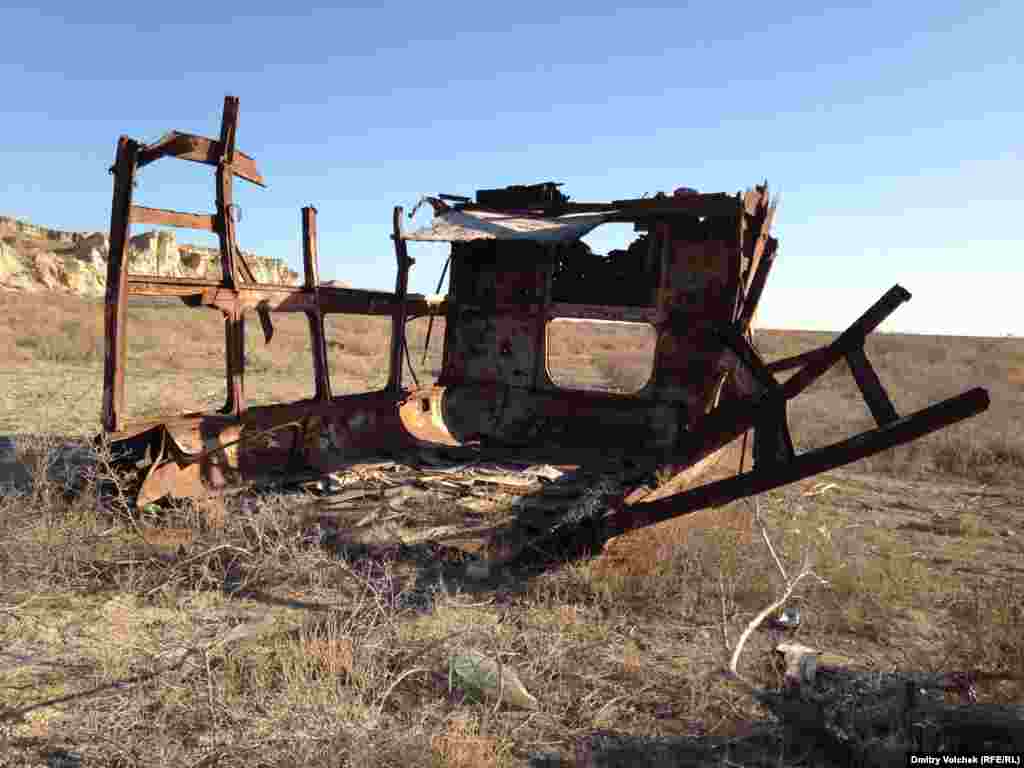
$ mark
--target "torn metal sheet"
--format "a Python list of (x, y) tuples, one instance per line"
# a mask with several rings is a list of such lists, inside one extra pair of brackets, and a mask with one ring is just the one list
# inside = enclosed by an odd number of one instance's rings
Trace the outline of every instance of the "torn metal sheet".
[[(594, 203), (574, 202), (553, 182), (426, 198), (435, 212), (432, 226), (405, 234), (402, 207), (393, 209), (390, 236), (395, 252), (396, 279), (394, 291), (362, 290), (319, 281), (316, 209), (301, 209), (303, 282), (295, 287), (258, 283), (238, 245), (234, 180), (267, 184), (254, 159), (237, 149), (238, 100), (227, 96), (217, 139), (172, 132), (150, 145), (121, 136), (115, 158), (105, 316), (106, 337), (102, 424), (126, 466), (144, 469), (135, 495), (141, 504), (169, 496), (202, 496), (269, 481), (306, 482), (323, 497), (324, 510), (353, 528), (378, 527), (375, 540), (487, 536), (489, 550), (509, 559), (580, 543), (599, 548), (606, 542), (845, 464), (971, 417), (988, 407), (988, 394), (978, 388), (906, 416), (889, 398), (864, 352), (864, 339), (911, 295), (896, 285), (828, 346), (789, 360), (764, 361), (753, 343), (753, 321), (780, 244), (772, 232), (777, 205), (765, 182), (735, 194), (699, 192), (680, 186), (673, 193)], [(219, 309), (224, 318), (225, 403), (216, 410), (137, 422), (125, 413), (126, 304), (128, 296), (178, 297), (187, 307)], [(843, 358), (879, 427), (846, 441), (798, 455), (786, 421), (786, 405)], [(275, 338), (275, 313), (306, 315), (314, 394), (307, 399), (257, 406), (247, 401), (245, 334)], [(129, 273), (126, 257), (132, 224), (151, 223), (213, 231), (221, 244), (219, 279), (189, 279)], [(333, 314), (389, 317), (392, 328), (384, 388), (357, 394), (334, 395), (324, 323)], [(134, 205), (134, 193), (144, 167), (160, 159), (184, 159), (213, 168), (216, 206), (213, 212), (184, 213)], [(591, 324), (591, 335), (557, 342), (580, 348), (563, 353), (578, 361), (597, 360), (597, 338), (611, 338), (625, 323), (649, 340), (643, 377), (623, 376), (619, 368), (635, 348), (605, 360), (594, 385), (552, 378), (550, 362), (557, 353), (550, 328), (557, 320)], [(407, 322), (427, 315), (445, 317), (441, 374), (430, 386), (406, 385)], [(449, 291), (432, 297), (409, 294), (410, 242), (451, 242)], [(631, 223), (638, 236), (628, 247), (600, 255), (580, 238), (604, 223)], [(437, 516), (461, 506), (462, 522)], [(254, 310), (261, 323), (245, 323), (245, 312)], [(740, 446), (735, 470), (725, 459)], [(729, 474), (699, 485), (727, 465)]]
[(525, 240), (539, 242), (566, 242), (582, 238), (594, 229), (609, 220), (608, 214), (576, 214), (553, 218), (524, 215), (511, 215), (497, 211), (480, 211), (466, 212), (450, 209), (436, 216), (431, 226), (404, 235), (404, 239), (411, 241), (468, 242), (478, 240)]

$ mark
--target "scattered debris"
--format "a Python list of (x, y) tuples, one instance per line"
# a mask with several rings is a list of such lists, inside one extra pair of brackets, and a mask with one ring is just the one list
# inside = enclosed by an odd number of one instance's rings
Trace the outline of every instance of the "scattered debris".
[(787, 684), (798, 686), (805, 684), (813, 684), (819, 659), (819, 653), (816, 649), (797, 643), (782, 643), (776, 646), (776, 651), (784, 657), (785, 665), (785, 677)]
[(835, 483), (819, 483), (810, 490), (803, 494), (804, 497), (814, 497), (825, 493), (830, 490), (838, 489), (839, 486)]
[(764, 621), (764, 625), (769, 629), (774, 629), (788, 631), (794, 630), (800, 626), (801, 620), (799, 609), (794, 607), (784, 609), (777, 617), (770, 617)]
[(526, 709), (536, 710), (540, 708), (538, 700), (526, 690), (514, 669), (508, 665), (494, 660), (477, 651), (471, 650), (452, 655), (450, 662), (451, 676), (468, 694), (481, 698), (488, 698)]

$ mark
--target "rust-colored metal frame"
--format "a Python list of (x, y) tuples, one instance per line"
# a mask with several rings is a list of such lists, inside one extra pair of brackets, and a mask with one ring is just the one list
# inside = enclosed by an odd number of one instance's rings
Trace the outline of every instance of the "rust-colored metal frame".
[[(736, 477), (697, 487), (670, 484), (672, 493), (639, 494), (629, 487), (602, 525), (610, 536), (795, 481), (903, 443), (985, 410), (988, 394), (979, 388), (900, 418), (864, 352), (864, 339), (911, 294), (896, 285), (831, 344), (795, 358), (766, 364), (751, 343), (751, 325), (779, 246), (770, 232), (776, 208), (765, 183), (738, 195), (697, 194), (595, 203), (561, 203), (557, 213), (603, 213), (608, 221), (629, 222), (649, 236), (644, 266), (651, 279), (648, 306), (612, 306), (595, 302), (552, 300), (555, 248), (536, 245), (533, 260), (521, 258), (523, 245), (491, 244), (491, 260), (474, 260), (470, 251), (453, 249), (450, 293), (439, 301), (407, 293), (412, 264), (402, 226), (403, 208), (394, 207), (391, 233), (397, 269), (394, 293), (320, 285), (315, 207), (302, 208), (304, 280), (300, 286), (260, 284), (236, 243), (233, 196), (234, 177), (265, 185), (253, 159), (236, 149), (238, 99), (225, 99), (219, 140), (173, 132), (147, 146), (122, 135), (116, 153), (105, 313), (106, 341), (102, 425), (132, 461), (148, 450), (152, 459), (137, 499), (213, 494), (271, 470), (324, 472), (354, 456), (421, 445), (476, 446), (479, 451), (578, 465), (618, 456), (641, 466), (669, 468), (681, 479), (753, 429), (754, 467)], [(156, 421), (128, 421), (125, 412), (125, 309), (128, 295), (177, 297), (190, 306), (214, 307), (224, 313), (227, 398), (220, 410)], [(564, 390), (554, 384), (546, 370), (545, 334), (549, 322), (562, 317), (650, 323), (658, 334), (651, 381), (635, 395)], [(246, 404), (244, 352), (245, 311), (255, 310), (268, 343), (273, 335), (273, 312), (304, 312), (309, 320), (316, 393), (308, 400), (255, 407)], [(786, 405), (844, 357), (879, 428), (831, 446), (796, 455), (786, 421)], [(328, 372), (324, 317), (332, 312), (392, 317), (387, 384), (380, 392), (335, 396)], [(132, 222), (202, 229), (218, 234), (222, 273), (218, 281), (129, 274), (126, 259)], [(211, 214), (182, 213), (133, 205), (132, 194), (140, 168), (165, 156), (216, 167), (216, 211)], [(405, 330), (408, 320), (428, 314), (446, 317), (441, 377), (435, 386), (406, 390), (401, 366), (408, 355)], [(471, 212), (483, 207), (467, 200), (459, 208)], [(793, 368), (796, 372), (783, 382), (774, 375)], [(477, 296), (469, 286), (487, 286)]]

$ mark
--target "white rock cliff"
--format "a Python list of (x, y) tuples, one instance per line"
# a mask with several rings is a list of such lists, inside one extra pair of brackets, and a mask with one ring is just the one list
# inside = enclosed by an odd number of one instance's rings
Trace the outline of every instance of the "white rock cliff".
[[(28, 292), (59, 291), (83, 296), (98, 297), (104, 295), (109, 251), (109, 237), (103, 232), (84, 233), (52, 230), (12, 218), (0, 217), (0, 289)], [(152, 231), (132, 237), (129, 242), (128, 265), (131, 273), (178, 277), (219, 279), (221, 274), (219, 250), (187, 244), (179, 244), (173, 231)], [(297, 285), (300, 276), (278, 259), (246, 253), (246, 259), (259, 282), (283, 285)]]

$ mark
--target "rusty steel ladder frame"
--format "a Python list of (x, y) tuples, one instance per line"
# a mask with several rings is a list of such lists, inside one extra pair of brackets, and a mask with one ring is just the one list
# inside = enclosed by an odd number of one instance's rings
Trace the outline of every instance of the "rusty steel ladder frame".
[[(225, 316), (225, 331), (227, 398), (219, 413), (239, 419), (245, 408), (244, 385), (244, 310), (238, 289), (257, 282), (251, 267), (237, 245), (233, 207), (233, 178), (237, 176), (262, 187), (266, 185), (252, 158), (235, 149), (239, 102), (236, 97), (226, 96), (219, 141), (175, 131), (146, 146), (124, 135), (119, 138), (115, 163), (110, 170), (114, 178), (105, 305), (105, 332), (107, 340), (104, 363), (104, 388), (101, 420), (105, 432), (118, 432), (125, 427), (125, 392), (124, 375), (126, 355), (125, 316), (129, 290), (126, 257), (131, 223), (163, 225), (215, 232), (218, 236), (222, 268), (221, 287), (234, 297), (229, 307), (220, 307)], [(138, 170), (161, 157), (172, 157), (216, 166), (216, 214), (193, 214), (138, 206), (131, 203)], [(319, 294), (316, 209), (309, 205), (302, 210), (304, 289), (313, 295), (312, 308), (304, 310), (309, 321), (313, 353), (316, 401), (326, 402), (332, 397), (327, 368), (326, 345)], [(267, 343), (274, 332), (267, 307), (256, 305)]]

